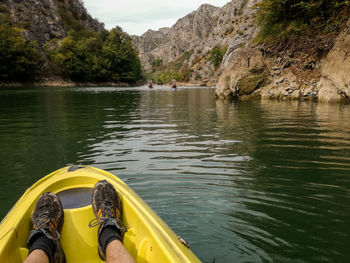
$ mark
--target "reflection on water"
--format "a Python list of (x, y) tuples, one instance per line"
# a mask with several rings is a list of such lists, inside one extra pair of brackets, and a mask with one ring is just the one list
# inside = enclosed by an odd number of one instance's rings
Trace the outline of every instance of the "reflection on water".
[(129, 184), (166, 222), (176, 233), (184, 237), (203, 262), (275, 262), (345, 262), (350, 260), (350, 230), (348, 224), (350, 220), (349, 194), (350, 184), (350, 107), (346, 105), (328, 105), (306, 103), (266, 101), (240, 102), (214, 101), (212, 89), (183, 88), (173, 91), (165, 87), (158, 87), (152, 90), (145, 88), (109, 88), (3, 89), (0, 94), (0, 162), (2, 183), (0, 187), (1, 213), (2, 218), (27, 187), (49, 172), (71, 163), (90, 164), (116, 174)]

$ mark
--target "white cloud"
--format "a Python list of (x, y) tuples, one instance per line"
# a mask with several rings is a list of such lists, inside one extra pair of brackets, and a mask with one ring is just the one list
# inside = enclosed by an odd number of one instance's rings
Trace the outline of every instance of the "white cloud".
[(172, 26), (178, 19), (195, 10), (202, 4), (206, 3), (218, 6), (222, 6), (229, 1), (227, 0), (209, 0), (205, 1), (197, 0), (129, 0), (125, 1), (101, 0), (83, 0), (88, 11), (94, 18), (98, 18), (101, 22), (105, 23), (106, 28), (110, 29), (116, 26), (121, 26), (126, 33), (139, 35), (150, 29), (158, 30), (161, 27)]

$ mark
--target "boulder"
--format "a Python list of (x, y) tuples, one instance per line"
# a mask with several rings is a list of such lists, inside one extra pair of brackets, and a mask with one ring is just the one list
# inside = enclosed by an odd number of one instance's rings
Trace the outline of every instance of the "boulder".
[(321, 77), (318, 83), (318, 100), (325, 102), (340, 102), (344, 100), (348, 100), (350, 96), (350, 20), (349, 20), (345, 29), (338, 37), (333, 48), (329, 53), (322, 63), (321, 68)]
[(218, 81), (216, 92), (216, 97), (225, 99), (237, 96), (250, 95), (257, 89), (267, 84), (269, 75), (269, 71), (268, 71), (263, 59), (261, 52), (255, 49), (249, 48), (251, 49), (240, 49), (235, 52), (233, 60), (229, 64), (225, 69), (220, 77)]

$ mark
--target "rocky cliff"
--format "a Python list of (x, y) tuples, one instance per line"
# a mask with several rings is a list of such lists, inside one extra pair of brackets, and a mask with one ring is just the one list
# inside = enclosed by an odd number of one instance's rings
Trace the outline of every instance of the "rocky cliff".
[(2, 0), (1, 2), (2, 12), (9, 13), (13, 21), (24, 28), (23, 35), (26, 40), (36, 40), (41, 47), (45, 43), (54, 38), (61, 39), (65, 37), (70, 29), (73, 29), (79, 27), (96, 31), (100, 31), (104, 29), (104, 25), (91, 17), (80, 0)]
[[(171, 28), (164, 28), (158, 31), (149, 31), (139, 37), (135, 36), (133, 38), (139, 50), (143, 67), (147, 71), (158, 70), (154, 66), (154, 61), (161, 62), (163, 69), (175, 62), (181, 64), (176, 70), (187, 70), (189, 76), (186, 80), (190, 84), (209, 85), (217, 85), (216, 97), (222, 99), (256, 97), (254, 98), (287, 100), (292, 99), (322, 101), (328, 102), (350, 100), (350, 84), (349, 80), (350, 64), (350, 21), (341, 25), (339, 30), (331, 30), (326, 33), (311, 31), (305, 31), (302, 36), (295, 34), (273, 44), (255, 44), (255, 38), (259, 30), (255, 18), (257, 1), (249, 0), (234, 0), (220, 8), (207, 5), (203, 5), (197, 10), (181, 19)], [(213, 47), (223, 47), (224, 52), (220, 65), (215, 67), (210, 58)], [(180, 59), (186, 51), (189, 56), (184, 59)]]
[[(189, 82), (194, 83), (201, 84), (205, 83), (208, 84), (215, 83), (222, 70), (229, 62), (232, 58), (232, 52), (238, 48), (246, 45), (250, 39), (252, 39), (256, 33), (257, 28), (254, 22), (253, 16), (254, 10), (252, 7), (257, 1), (253, 0), (233, 0), (221, 8), (205, 4), (201, 6), (195, 11), (177, 21), (175, 25), (170, 28), (163, 28), (158, 31), (149, 30), (141, 36), (133, 36), (133, 39), (139, 51), (142, 64), (145, 71), (152, 71), (152, 62), (155, 60), (161, 60), (162, 64), (166, 66), (180, 57), (186, 52), (191, 54), (189, 58), (183, 61), (182, 68), (186, 68), (190, 70)], [(225, 47), (225, 53), (220, 67), (214, 67), (209, 59), (209, 53), (215, 46)]]
[(350, 96), (350, 18), (346, 26), (341, 33), (337, 38), (334, 46), (325, 59), (322, 61), (320, 73), (321, 77), (317, 85), (318, 99), (319, 101), (328, 102), (336, 102), (340, 101), (349, 100)]
[[(222, 99), (230, 99), (234, 97), (246, 98), (247, 96), (265, 99), (292, 100), (310, 100), (324, 102), (340, 102), (349, 101), (350, 95), (350, 83), (349, 79), (350, 65), (350, 21), (343, 26), (340, 35), (336, 32), (332, 32), (325, 34), (314, 34), (312, 38), (308, 35), (301, 36), (296, 39), (292, 38), (286, 42), (278, 43), (272, 46), (256, 46), (250, 49), (244, 48), (237, 49), (232, 60), (225, 68), (222, 75), (218, 79), (216, 97)], [(261, 63), (251, 63), (258, 60)], [(237, 71), (237, 64), (241, 65)]]

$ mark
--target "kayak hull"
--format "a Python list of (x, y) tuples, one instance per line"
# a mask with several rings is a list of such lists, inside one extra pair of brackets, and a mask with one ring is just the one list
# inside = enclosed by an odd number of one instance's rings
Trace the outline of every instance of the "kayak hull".
[(61, 233), (61, 243), (66, 255), (67, 262), (104, 262), (98, 257), (97, 246), (97, 227), (93, 228), (88, 227), (89, 222), (95, 217), (91, 205), (91, 191), (97, 181), (105, 179), (111, 183), (119, 193), (123, 206), (123, 221), (128, 230), (124, 237), (124, 245), (137, 262), (200, 262), (192, 252), (179, 241), (177, 237), (170, 229), (148, 206), (142, 199), (117, 177), (105, 171), (92, 167), (79, 167), (75, 166), (63, 168), (48, 175), (37, 182), (25, 192), (1, 223), (0, 228), (0, 262), (23, 262), (28, 252), (26, 244), (31, 227), (31, 216), (37, 200), (45, 192), (54, 192), (60, 197), (64, 208), (64, 221)]

